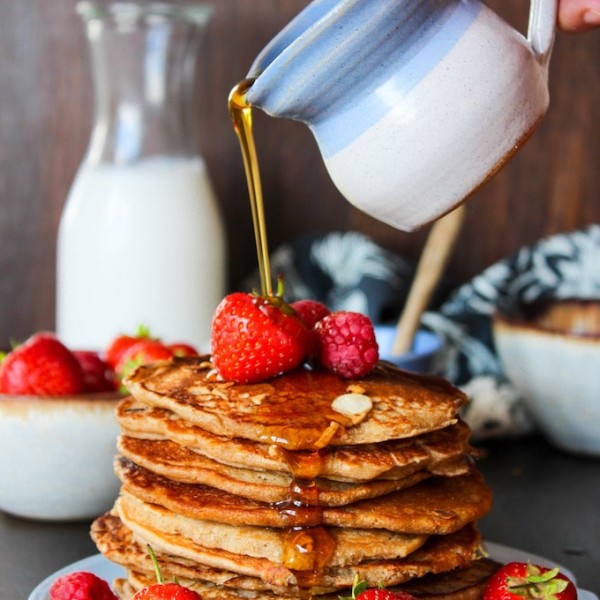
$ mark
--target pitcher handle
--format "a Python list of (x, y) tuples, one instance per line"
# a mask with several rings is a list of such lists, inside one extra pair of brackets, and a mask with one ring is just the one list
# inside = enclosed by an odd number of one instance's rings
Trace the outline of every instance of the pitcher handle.
[(555, 36), (558, 5), (558, 0), (531, 0), (527, 38), (540, 64), (546, 66), (549, 60)]

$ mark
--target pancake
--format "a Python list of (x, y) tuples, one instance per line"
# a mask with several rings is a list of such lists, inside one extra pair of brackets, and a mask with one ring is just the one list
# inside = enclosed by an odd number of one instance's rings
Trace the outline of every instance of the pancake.
[[(178, 482), (207, 485), (229, 493), (262, 502), (273, 503), (289, 501), (290, 497), (290, 487), (294, 481), (291, 475), (282, 473), (259, 471), (227, 466), (211, 460), (169, 441), (142, 440), (120, 435), (118, 442), (118, 450), (125, 458), (157, 474)], [(338, 506), (376, 497), (410, 486), (416, 481), (430, 476), (429, 471), (424, 470), (414, 473), (407, 472), (403, 479), (381, 479), (352, 483), (316, 478), (306, 502), (326, 506)], [(467, 473), (469, 469), (468, 463), (463, 456), (455, 459), (458, 464), (447, 463), (454, 475), (458, 472)]]
[[(92, 525), (91, 536), (99, 550), (107, 559), (128, 569), (147, 574), (148, 578), (154, 582), (156, 578), (153, 564), (146, 547), (136, 539), (132, 531), (114, 514), (106, 513), (95, 520)], [(165, 580), (201, 580), (205, 582), (227, 587), (250, 591), (262, 591), (270, 589), (278, 594), (285, 594), (289, 591), (284, 587), (273, 586), (269, 588), (260, 578), (253, 576), (242, 576), (231, 571), (209, 567), (182, 557), (164, 553), (159, 555), (161, 572)], [(323, 593), (332, 589), (322, 589)]]
[[(434, 575), (427, 575), (402, 585), (389, 588), (392, 592), (408, 592), (420, 600), (481, 600), (484, 588), (491, 575), (499, 568), (498, 564), (486, 559), (480, 559), (473, 562), (470, 566), (463, 569), (457, 569), (448, 574)], [(228, 587), (224, 589), (209, 583), (203, 582), (193, 579), (183, 578), (179, 580), (181, 584), (200, 593), (204, 600), (272, 600), (293, 598), (284, 592), (276, 593), (266, 591), (249, 593), (245, 590), (238, 590)], [(129, 581), (122, 580), (119, 587), (123, 600), (129, 600), (136, 590), (149, 585), (153, 582), (152, 575), (133, 570), (130, 574)], [(318, 594), (312, 596), (317, 600), (337, 600), (351, 597), (351, 589), (346, 589), (334, 594), (330, 593)]]
[[(426, 575), (406, 584), (389, 588), (393, 592), (408, 592), (420, 600), (481, 600), (485, 586), (491, 576), (498, 569), (499, 565), (493, 561), (486, 559), (481, 559), (473, 562), (471, 566), (438, 575)], [(292, 598), (298, 596), (289, 596), (285, 591), (280, 593), (261, 592), (249, 594), (246, 590), (237, 590), (229, 588), (223, 589), (212, 584), (184, 578), (179, 580), (181, 584), (198, 592), (204, 600), (275, 600), (279, 598)], [(127, 600), (139, 589), (151, 584), (153, 580), (151, 575), (133, 571), (128, 581), (121, 583), (122, 599)], [(334, 594), (330, 593), (317, 594), (312, 597), (318, 600), (337, 600), (351, 597), (351, 590), (347, 589)]]
[(320, 507), (319, 511), (299, 508), (290, 512), (271, 504), (261, 503), (222, 492), (207, 486), (178, 483), (155, 474), (123, 458), (118, 458), (115, 464), (115, 470), (123, 485), (123, 490), (147, 502), (161, 505), (174, 512), (193, 518), (235, 525), (249, 525), (265, 527), (309, 526), (322, 524), (328, 526), (364, 529), (384, 529), (400, 533), (427, 534), (448, 534), (485, 515), (491, 507), (491, 492), (476, 471), (466, 476), (433, 478), (415, 483), (406, 489), (377, 498), (339, 507)]
[[(455, 425), (409, 439), (397, 440), (376, 444), (328, 447), (321, 450), (319, 475), (325, 478), (342, 481), (366, 481), (378, 478), (393, 479), (402, 478), (415, 471), (425, 468), (432, 473), (451, 476), (465, 472), (468, 456), (474, 452), (468, 443), (469, 429), (465, 423), (459, 422)], [(117, 408), (117, 419), (124, 435), (138, 439), (170, 441), (217, 462), (234, 467), (292, 474), (289, 457), (275, 450), (276, 446), (254, 442), (243, 438), (230, 438), (212, 433), (191, 424), (170, 411), (147, 405), (131, 397), (126, 397)], [(310, 459), (310, 452), (296, 450), (292, 459), (297, 463)]]
[(119, 403), (116, 416), (121, 429), (115, 466), (122, 490), (111, 513), (98, 518), (92, 525), (92, 536), (103, 555), (126, 568), (127, 576), (116, 583), (124, 599), (155, 580), (154, 567), (146, 552), (149, 545), (156, 553), (163, 575), (199, 591), (204, 600), (270, 600), (314, 597), (318, 600), (334, 600), (348, 595), (355, 578), (366, 580), (370, 587), (408, 587), (416, 597), (443, 600), (475, 600), (490, 570), (481, 559), (476, 521), (491, 508), (491, 493), (474, 466), (468, 428), (458, 416), (467, 397), (442, 378), (412, 374), (381, 361), (370, 374), (359, 380), (345, 380), (328, 371), (301, 368), (261, 383), (242, 385), (220, 379), (207, 356), (172, 359), (139, 367), (124, 381), (132, 395)]
[[(147, 503), (125, 493), (118, 500), (115, 507), (122, 521), (127, 524), (135, 523), (152, 530), (170, 535), (179, 535), (198, 541), (205, 547), (258, 558), (265, 558), (274, 563), (287, 564), (287, 546), (296, 533), (285, 529), (265, 528), (253, 526), (235, 526), (190, 518), (172, 512), (158, 505)], [(367, 560), (403, 558), (424, 544), (427, 539), (427, 535), (402, 534), (394, 533), (383, 530), (362, 530), (351, 528), (327, 528), (323, 530), (333, 543), (333, 549), (327, 556), (323, 566), (343, 566), (362, 563)]]
[[(400, 370), (388, 363), (380, 362), (367, 377), (354, 381), (347, 381), (326, 370), (299, 369), (263, 383), (240, 385), (218, 379), (207, 357), (177, 357), (173, 359), (137, 368), (124, 382), (135, 398), (149, 405), (170, 410), (187, 421), (212, 433), (230, 438), (243, 438), (263, 443), (275, 443), (290, 450), (313, 449), (327, 445), (366, 444), (411, 437), (427, 432), (441, 429), (457, 422), (457, 412), (466, 401), (465, 394), (442, 378), (419, 375)], [(372, 401), (372, 409), (360, 423), (351, 426), (348, 418), (332, 409), (332, 402), (338, 397), (349, 392), (365, 394)]]
[[(433, 536), (421, 547), (404, 558), (370, 560), (354, 565), (327, 567), (309, 571), (311, 587), (337, 589), (351, 586), (356, 574), (362, 579), (389, 587), (429, 573), (439, 573), (467, 566), (477, 557), (480, 538), (473, 526), (468, 526), (455, 533), (444, 536)], [(180, 557), (208, 567), (234, 572), (246, 577), (258, 577), (270, 587), (278, 588), (283, 587), (290, 588), (290, 594), (298, 593), (302, 572), (264, 558), (256, 557), (204, 546), (190, 538), (178, 533), (155, 529), (148, 524), (123, 518), (121, 513), (121, 519), (140, 544), (150, 544), (157, 555), (159, 562), (163, 564), (163, 555)]]

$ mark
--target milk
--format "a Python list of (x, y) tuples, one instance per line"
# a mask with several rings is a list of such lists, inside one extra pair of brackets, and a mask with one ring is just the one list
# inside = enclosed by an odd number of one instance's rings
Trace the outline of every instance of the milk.
[(169, 341), (185, 341), (197, 345), (201, 351), (209, 349), (212, 314), (225, 292), (225, 236), (219, 208), (202, 158), (154, 158), (141, 161), (132, 166), (83, 164), (78, 172), (65, 206), (59, 229), (57, 255), (57, 332), (63, 342), (73, 348), (103, 350), (116, 335), (134, 332), (140, 324), (148, 325), (153, 335)]

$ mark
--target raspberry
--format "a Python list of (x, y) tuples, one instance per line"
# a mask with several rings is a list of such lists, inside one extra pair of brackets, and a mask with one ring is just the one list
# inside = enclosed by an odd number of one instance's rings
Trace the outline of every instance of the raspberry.
[(118, 600), (117, 596), (112, 592), (107, 582), (90, 572), (81, 571), (68, 574), (60, 577), (55, 580), (50, 589), (50, 600)]
[(326, 305), (318, 301), (306, 299), (307, 300), (299, 300), (290, 304), (294, 309), (308, 328), (311, 329), (321, 320), (331, 312)]
[(361, 377), (369, 373), (378, 361), (379, 357), (378, 348), (372, 323), (368, 317), (359, 313), (347, 311), (338, 311), (330, 314), (317, 323), (314, 330), (317, 337), (317, 349), (320, 362), (324, 367), (341, 376), (349, 379)]

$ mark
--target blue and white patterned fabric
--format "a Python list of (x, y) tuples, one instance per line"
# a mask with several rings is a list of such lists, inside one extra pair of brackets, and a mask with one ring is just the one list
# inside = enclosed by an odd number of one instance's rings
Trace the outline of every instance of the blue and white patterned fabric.
[(587, 228), (542, 239), (532, 246), (523, 248), (514, 255), (493, 265), (454, 292), (438, 311), (426, 313), (422, 319), (423, 324), (444, 336), (448, 343), (448, 357), (444, 375), (464, 389), (471, 399), (464, 416), (478, 438), (491, 437), (529, 432), (534, 426), (517, 391), (505, 377), (493, 344), (491, 317), (495, 311), (509, 312), (521, 304), (528, 304), (540, 300), (577, 298), (582, 299), (600, 299), (600, 226), (592, 225)]
[[(472, 400), (462, 415), (471, 427), (475, 441), (487, 438), (529, 433), (535, 427), (518, 392), (505, 377), (493, 344), (491, 317), (496, 310), (509, 311), (520, 304), (546, 299), (593, 298), (600, 299), (600, 225), (593, 225), (583, 229), (546, 238), (489, 267), (469, 282), (452, 291), (442, 303), (434, 301), (432, 308), (422, 316), (422, 325), (442, 335), (448, 346), (444, 375), (465, 391)], [(272, 272), (284, 275), (287, 300), (311, 298), (323, 301), (333, 310), (352, 310), (365, 313), (376, 323), (397, 319), (406, 298), (414, 272), (414, 265), (400, 257), (381, 248), (363, 234), (335, 232), (322, 236), (306, 236), (279, 248), (272, 256)], [(245, 282), (248, 289), (257, 287), (257, 277)]]

